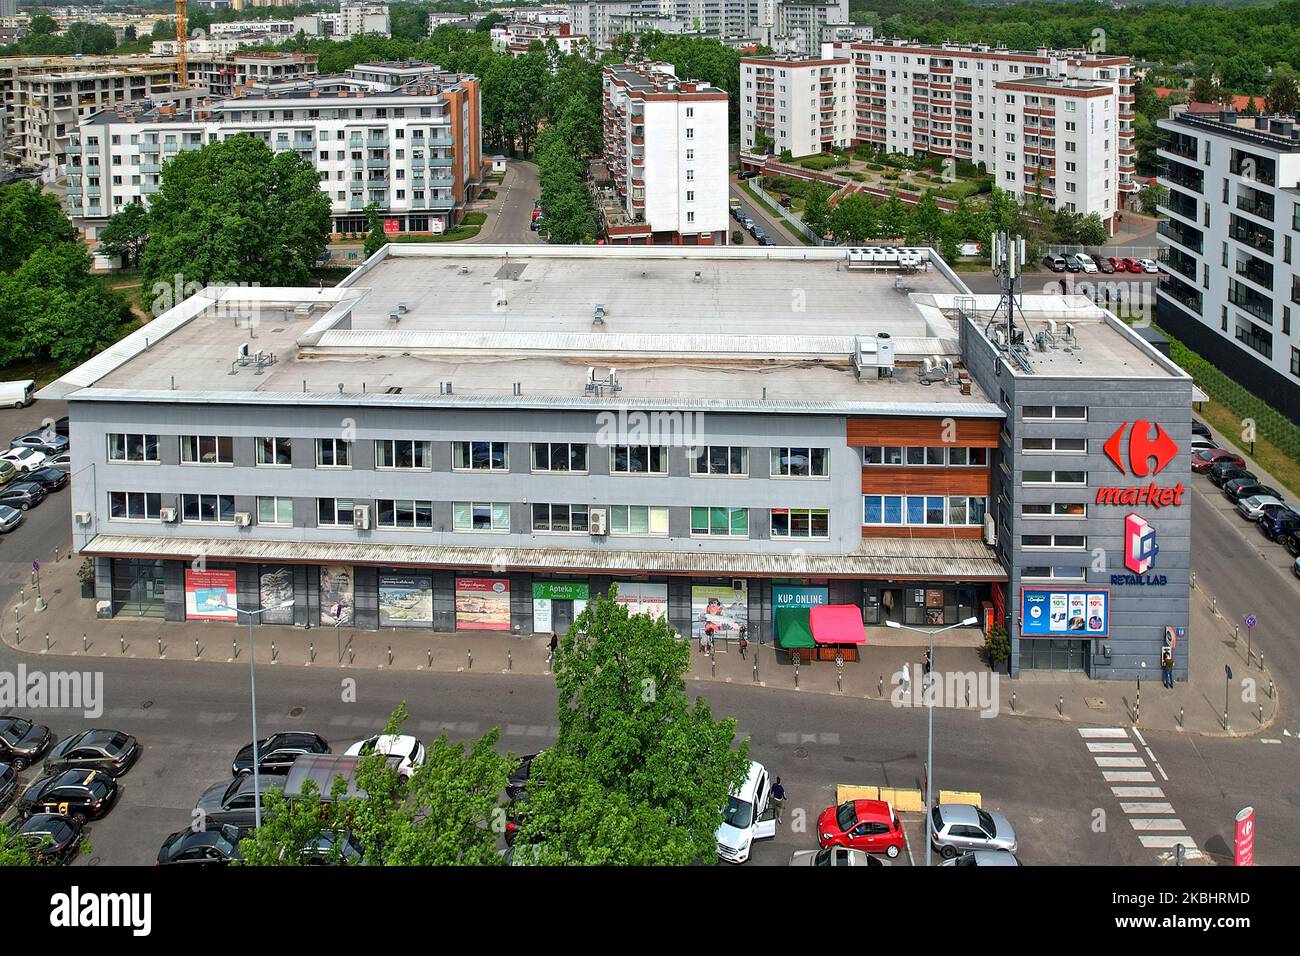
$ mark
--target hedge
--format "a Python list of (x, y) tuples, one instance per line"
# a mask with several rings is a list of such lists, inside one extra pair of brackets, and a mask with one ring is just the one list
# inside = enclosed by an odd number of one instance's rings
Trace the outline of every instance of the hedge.
[(1191, 375), (1195, 383), (1210, 396), (1241, 418), (1254, 420), (1258, 434), (1276, 446), (1291, 459), (1300, 461), (1300, 427), (1243, 386), (1232, 379), (1211, 362), (1162, 330), (1170, 340), (1170, 354), (1173, 361)]
[(818, 154), (796, 160), (797, 164), (804, 168), (819, 171), (823, 171), (840, 166), (847, 165), (849, 159), (833, 154)]

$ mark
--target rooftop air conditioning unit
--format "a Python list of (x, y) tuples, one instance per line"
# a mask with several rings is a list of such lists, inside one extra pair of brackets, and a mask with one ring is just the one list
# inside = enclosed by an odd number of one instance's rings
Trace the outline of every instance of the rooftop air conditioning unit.
[(986, 514), (984, 520), (984, 540), (986, 544), (991, 547), (995, 546), (997, 542), (996, 525), (994, 517), (990, 514)]
[(589, 511), (589, 533), (593, 536), (603, 536), (607, 534), (607, 510), (603, 508), (596, 508)]
[(235, 524), (239, 527), (249, 527), (252, 523), (252, 516), (250, 512), (235, 512)]
[(353, 523), (354, 529), (367, 530), (370, 528), (370, 509), (368, 505), (358, 505), (353, 507)]
[(177, 512), (175, 508), (171, 507), (162, 507), (159, 512), (160, 520), (165, 523), (174, 523), (177, 519)]
[(91, 523), (92, 517), (91, 513), (83, 511), (75, 513), (75, 520), (78, 525), (88, 525)]

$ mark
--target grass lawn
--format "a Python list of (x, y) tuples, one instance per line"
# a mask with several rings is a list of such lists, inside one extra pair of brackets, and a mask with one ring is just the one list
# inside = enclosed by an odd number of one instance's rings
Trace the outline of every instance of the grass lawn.
[(1240, 416), (1216, 401), (1210, 400), (1200, 406), (1199, 416), (1244, 454), (1249, 455), (1264, 469), (1294, 494), (1300, 497), (1300, 463), (1289, 457), (1280, 449), (1266, 439), (1257, 438), (1252, 454), (1250, 443), (1240, 440), (1242, 428)]

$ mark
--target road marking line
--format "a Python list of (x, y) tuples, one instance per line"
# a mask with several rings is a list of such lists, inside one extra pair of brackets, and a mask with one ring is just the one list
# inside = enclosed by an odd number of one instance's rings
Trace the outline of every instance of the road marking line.
[(1123, 753), (1136, 754), (1136, 746), (1129, 742), (1088, 742), (1087, 746), (1089, 753)]
[(1266, 739), (1261, 739), (1260, 743), (1267, 744), (1281, 744), (1283, 740), (1275, 738), (1268, 738)]
[(1173, 813), (1174, 809), (1170, 803), (1166, 802), (1121, 802), (1121, 808), (1125, 814), (1146, 814)]
[(1160, 849), (1172, 849), (1180, 844), (1189, 850), (1187, 857), (1191, 859), (1193, 851), (1199, 856), (1199, 850), (1191, 837), (1186, 835), (1172, 836), (1149, 836), (1145, 835), (1140, 837), (1140, 841), (1144, 847)]
[(1127, 731), (1123, 728), (1079, 728), (1079, 734), (1085, 738), (1127, 738)]
[(1131, 783), (1154, 782), (1154, 775), (1147, 771), (1103, 771), (1104, 780), (1109, 783)]
[(1185, 831), (1186, 827), (1180, 819), (1175, 817), (1166, 819), (1158, 818), (1133, 818), (1129, 820), (1136, 831)]
[(1165, 796), (1162, 790), (1158, 787), (1140, 787), (1112, 786), (1112, 791), (1115, 796), (1121, 798), (1141, 798), (1146, 797), (1159, 798)]
[(1147, 746), (1146, 742), (1144, 738), (1141, 734), (1137, 727), (1133, 727), (1133, 733), (1134, 735), (1144, 747)]
[(1114, 767), (1143, 768), (1147, 765), (1141, 756), (1124, 757), (1116, 756), (1096, 756), (1094, 759), (1098, 767)]

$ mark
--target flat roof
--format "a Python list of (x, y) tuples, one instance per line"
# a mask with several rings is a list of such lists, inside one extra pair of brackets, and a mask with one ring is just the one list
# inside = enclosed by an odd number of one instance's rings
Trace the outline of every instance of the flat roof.
[[(968, 396), (952, 385), (922, 383), (923, 360), (960, 357), (955, 315), (941, 306), (966, 291), (937, 260), (915, 275), (849, 270), (844, 248), (722, 247), (444, 246), (388, 245), (334, 289), (211, 288), (186, 301), (48, 387), (47, 397), (193, 402), (217, 400), (244, 403), (318, 403), (489, 407), (596, 408), (613, 403), (648, 408), (852, 414), (946, 414), (1000, 418), (1003, 412), (974, 386)], [(881, 379), (871, 367), (859, 378), (852, 361), (857, 350), (875, 355), (878, 334), (887, 333), (895, 351), (895, 374)], [(619, 392), (587, 389), (592, 369), (601, 381), (615, 368)], [(267, 358), (260, 366), (237, 356), (243, 345)]]

